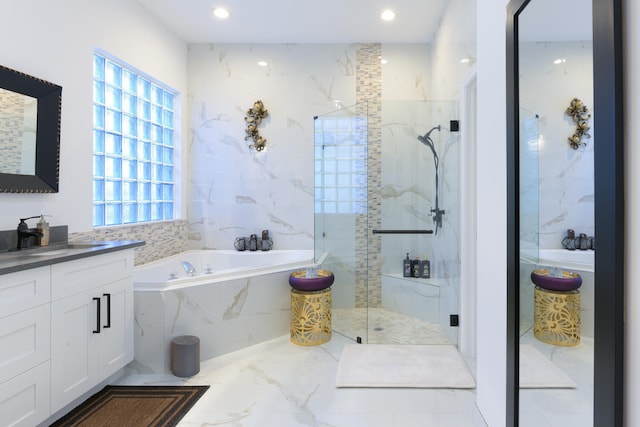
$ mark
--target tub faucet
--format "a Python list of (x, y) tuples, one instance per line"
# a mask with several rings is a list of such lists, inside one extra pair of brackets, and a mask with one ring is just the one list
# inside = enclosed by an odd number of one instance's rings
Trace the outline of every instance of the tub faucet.
[(16, 250), (20, 250), (29, 247), (29, 242), (28, 238), (37, 236), (38, 237), (42, 237), (43, 234), (35, 229), (30, 229), (27, 224), (26, 220), (35, 218), (39, 218), (39, 216), (34, 216), (26, 218), (21, 218), (17, 230), (18, 237)]
[(193, 265), (187, 261), (182, 261), (182, 265), (185, 270), (187, 274), (187, 276), (194, 276), (196, 275), (196, 271)]

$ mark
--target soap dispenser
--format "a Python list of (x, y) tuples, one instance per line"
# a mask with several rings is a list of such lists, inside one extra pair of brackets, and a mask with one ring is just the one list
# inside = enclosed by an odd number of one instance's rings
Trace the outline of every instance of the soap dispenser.
[(49, 223), (45, 220), (44, 215), (41, 215), (38, 223), (37, 224), (37, 231), (42, 234), (38, 238), (38, 246), (48, 246), (50, 233), (49, 227)]
[(421, 278), (430, 278), (431, 276), (430, 260), (428, 259), (427, 255), (425, 255), (423, 260), (420, 261), (421, 264), (419, 269)]
[(412, 268), (411, 261), (409, 255), (409, 253), (407, 253), (406, 257), (403, 261), (403, 277), (411, 277), (412, 272)]

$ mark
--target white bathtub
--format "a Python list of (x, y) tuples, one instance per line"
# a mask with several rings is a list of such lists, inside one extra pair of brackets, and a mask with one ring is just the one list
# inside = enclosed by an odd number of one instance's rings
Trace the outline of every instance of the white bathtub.
[[(226, 280), (243, 278), (304, 268), (313, 263), (314, 250), (281, 250), (257, 251), (213, 250), (191, 250), (150, 263), (135, 268), (134, 279), (134, 291), (148, 291), (171, 290), (192, 286), (196, 286), (216, 283)], [(195, 267), (196, 275), (189, 277), (182, 265), (182, 261), (187, 261)]]
[(538, 265), (560, 267), (570, 270), (574, 270), (590, 272), (594, 272), (594, 262), (595, 250), (573, 250), (573, 251), (562, 249), (540, 249)]
[[(289, 333), (290, 325), (290, 289), (288, 278), (293, 271), (313, 265), (313, 250), (276, 250), (260, 252), (212, 250), (208, 251), (188, 251), (151, 263), (136, 267), (134, 275), (134, 304), (136, 331), (135, 342), (135, 361), (129, 366), (141, 373), (170, 373), (170, 345), (173, 338), (182, 335), (194, 335), (200, 337), (200, 357), (202, 361)], [(197, 274), (189, 278), (180, 263), (187, 260), (195, 267)], [(178, 275), (178, 279), (168, 279), (171, 273)], [(209, 267), (213, 273), (206, 273)]]

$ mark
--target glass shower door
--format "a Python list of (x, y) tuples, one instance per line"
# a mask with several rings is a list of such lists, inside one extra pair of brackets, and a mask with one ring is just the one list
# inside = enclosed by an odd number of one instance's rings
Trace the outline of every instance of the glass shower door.
[(354, 340), (367, 342), (367, 320), (366, 316), (368, 288), (367, 277), (367, 244), (366, 235), (368, 227), (367, 208), (367, 103), (362, 103), (314, 117), (314, 163), (315, 187), (314, 191), (315, 233), (315, 259), (322, 262), (320, 268), (333, 271), (335, 279), (332, 289), (332, 300), (333, 304), (332, 323), (333, 330)]
[(539, 255), (539, 214), (538, 210), (539, 204), (539, 130), (538, 115), (521, 107), (519, 111), (520, 121), (519, 151), (520, 155), (520, 274), (521, 281), (520, 286), (520, 337), (533, 328), (534, 318), (533, 308), (534, 304), (534, 289), (529, 278), (531, 273), (537, 266)]
[[(390, 233), (380, 234), (380, 246), (381, 273), (378, 280), (369, 280), (369, 292), (380, 296), (372, 299), (369, 308), (369, 342), (384, 344), (457, 344), (457, 328), (450, 326), (450, 315), (458, 314), (460, 286), (460, 274), (458, 237), (460, 229), (460, 139), (457, 127), (459, 114), (457, 101), (383, 101), (381, 117), (380, 169), (368, 173), (379, 173), (381, 186), (376, 196), (381, 202), (381, 229)], [(409, 273), (403, 270), (408, 256), (410, 264)], [(434, 233), (426, 235), (426, 229)]]

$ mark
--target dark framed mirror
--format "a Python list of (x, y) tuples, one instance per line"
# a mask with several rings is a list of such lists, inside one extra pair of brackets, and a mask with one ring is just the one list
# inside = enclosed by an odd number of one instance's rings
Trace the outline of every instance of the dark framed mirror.
[[(542, 228), (552, 222), (535, 212), (533, 232), (531, 226), (529, 204), (533, 198), (539, 210), (549, 210), (550, 204), (539, 201), (545, 197), (541, 186), (534, 197), (526, 189), (544, 180), (545, 167), (537, 163), (532, 168), (527, 162), (528, 151), (534, 151), (535, 162), (544, 162), (536, 144), (564, 144), (561, 155), (555, 155), (556, 160), (577, 164), (590, 154), (593, 171), (581, 179), (591, 179), (592, 195), (588, 200), (590, 208), (580, 218), (592, 215), (590, 232), (597, 237), (597, 249), (593, 250), (592, 286), (591, 295), (583, 290), (582, 299), (592, 300), (592, 306), (576, 310), (579, 316), (592, 316), (581, 326), (591, 327), (588, 379), (580, 392), (590, 405), (584, 413), (574, 416), (567, 410), (561, 415), (568, 425), (623, 426), (624, 290), (624, 216), (621, 0), (571, 0), (573, 15), (563, 24), (554, 24), (552, 18), (559, 14), (559, 3), (551, 2), (548, 11), (541, 13), (536, 9), (544, 0), (512, 0), (507, 7), (507, 190), (508, 194), (507, 291), (507, 426), (544, 425), (544, 420), (533, 420), (529, 417), (535, 412), (526, 406), (532, 399), (523, 400), (522, 389), (521, 353), (527, 310), (531, 310), (535, 323), (542, 316), (524, 294), (527, 285), (534, 289), (529, 271), (522, 262), (532, 252), (537, 252), (531, 265), (541, 264), (540, 247), (542, 240), (553, 234)], [(577, 31), (591, 25), (591, 40), (581, 40), (580, 49), (589, 49), (591, 69), (582, 68), (591, 80), (588, 90), (581, 86), (572, 87), (572, 96), (592, 101), (588, 123), (590, 138), (575, 151), (567, 140), (572, 134), (557, 135), (548, 129), (544, 137), (525, 140), (525, 123), (533, 123), (533, 127), (550, 127), (551, 115), (565, 125), (572, 123), (559, 108), (540, 112), (541, 104), (528, 111), (532, 98), (526, 94), (535, 91), (546, 101), (558, 93), (558, 89), (531, 78), (531, 70), (528, 66), (532, 49), (525, 42), (533, 43), (533, 47), (548, 49), (562, 26)], [(568, 57), (558, 56), (557, 61), (574, 83), (580, 69), (571, 69)], [(554, 394), (536, 391), (535, 401), (560, 404)], [(540, 36), (525, 40), (525, 33), (534, 27)], [(576, 11), (588, 8), (590, 18), (581, 20)], [(551, 347), (550, 354), (563, 354)], [(569, 216), (564, 211), (553, 218)], [(571, 106), (569, 96), (563, 108)], [(574, 347), (585, 350), (581, 342)], [(546, 62), (549, 75), (553, 73)], [(556, 181), (555, 188), (563, 185)], [(571, 194), (572, 189), (561, 194)]]
[(58, 192), (59, 180), (60, 128), (61, 116), (61, 87), (54, 84), (0, 65), (0, 192), (23, 193), (45, 193)]

